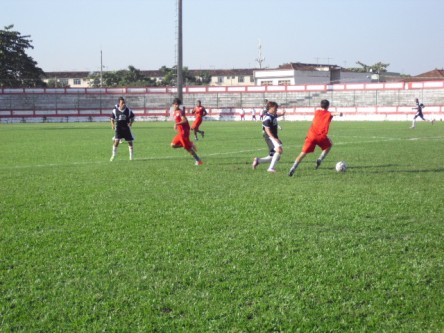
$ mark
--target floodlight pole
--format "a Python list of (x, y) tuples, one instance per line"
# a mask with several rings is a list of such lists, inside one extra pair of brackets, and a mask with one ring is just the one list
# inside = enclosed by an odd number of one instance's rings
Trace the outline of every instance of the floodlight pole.
[(178, 50), (177, 59), (177, 92), (178, 96), (182, 101), (183, 95), (183, 61), (182, 38), (182, 0), (177, 0), (178, 8), (178, 39), (177, 44), (178, 42), (177, 52)]
[(101, 89), (103, 85), (103, 67), (102, 54), (102, 50), (100, 50), (100, 85)]

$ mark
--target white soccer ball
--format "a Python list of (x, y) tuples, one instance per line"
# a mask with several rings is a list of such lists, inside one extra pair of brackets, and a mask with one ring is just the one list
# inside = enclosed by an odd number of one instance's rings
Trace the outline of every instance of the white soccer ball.
[(345, 161), (341, 161), (336, 164), (335, 168), (337, 172), (345, 172), (347, 169), (347, 165)]

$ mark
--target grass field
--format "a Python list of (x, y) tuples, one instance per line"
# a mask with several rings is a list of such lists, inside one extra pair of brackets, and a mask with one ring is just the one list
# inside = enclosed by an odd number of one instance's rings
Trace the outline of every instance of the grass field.
[[(411, 131), (407, 122), (332, 122), (330, 133), (335, 145), (319, 170), (313, 170), (319, 150), (305, 158), (293, 178), (286, 176), (293, 160), (300, 151), (309, 122), (283, 122), (280, 136), (284, 143), (284, 153), (275, 174), (267, 174), (265, 164), (251, 170), (252, 157), (267, 155), (259, 123), (203, 122), (206, 138), (198, 141), (199, 153), (206, 164), (197, 168), (185, 150), (173, 150), (168, 146), (174, 134), (171, 123), (135, 123), (135, 161), (128, 161), (127, 144), (121, 145), (117, 160), (110, 163), (112, 131), (107, 123), (18, 124), (0, 126), (0, 332), (444, 332), (444, 123), (418, 123), (417, 129)], [(335, 173), (334, 166), (338, 160), (348, 161), (347, 173)]]

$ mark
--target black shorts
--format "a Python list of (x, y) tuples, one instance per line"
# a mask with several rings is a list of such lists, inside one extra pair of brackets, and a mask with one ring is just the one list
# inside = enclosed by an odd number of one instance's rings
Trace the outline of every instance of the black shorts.
[(126, 141), (134, 141), (134, 137), (133, 135), (130, 127), (116, 127), (115, 134), (115, 140), (119, 140), (123, 139)]
[(414, 117), (415, 120), (417, 117), (419, 117), (424, 120), (425, 120), (422, 112), (417, 112)]

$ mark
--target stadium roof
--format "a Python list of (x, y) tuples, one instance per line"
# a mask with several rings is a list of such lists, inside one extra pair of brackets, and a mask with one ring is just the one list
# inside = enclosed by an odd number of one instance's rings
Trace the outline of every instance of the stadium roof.
[(290, 69), (295, 70), (310, 71), (317, 70), (320, 68), (339, 69), (340, 67), (336, 65), (326, 64), (314, 64), (302, 63), (299, 62), (295, 63), (288, 63), (281, 65), (280, 65), (278, 69)]

